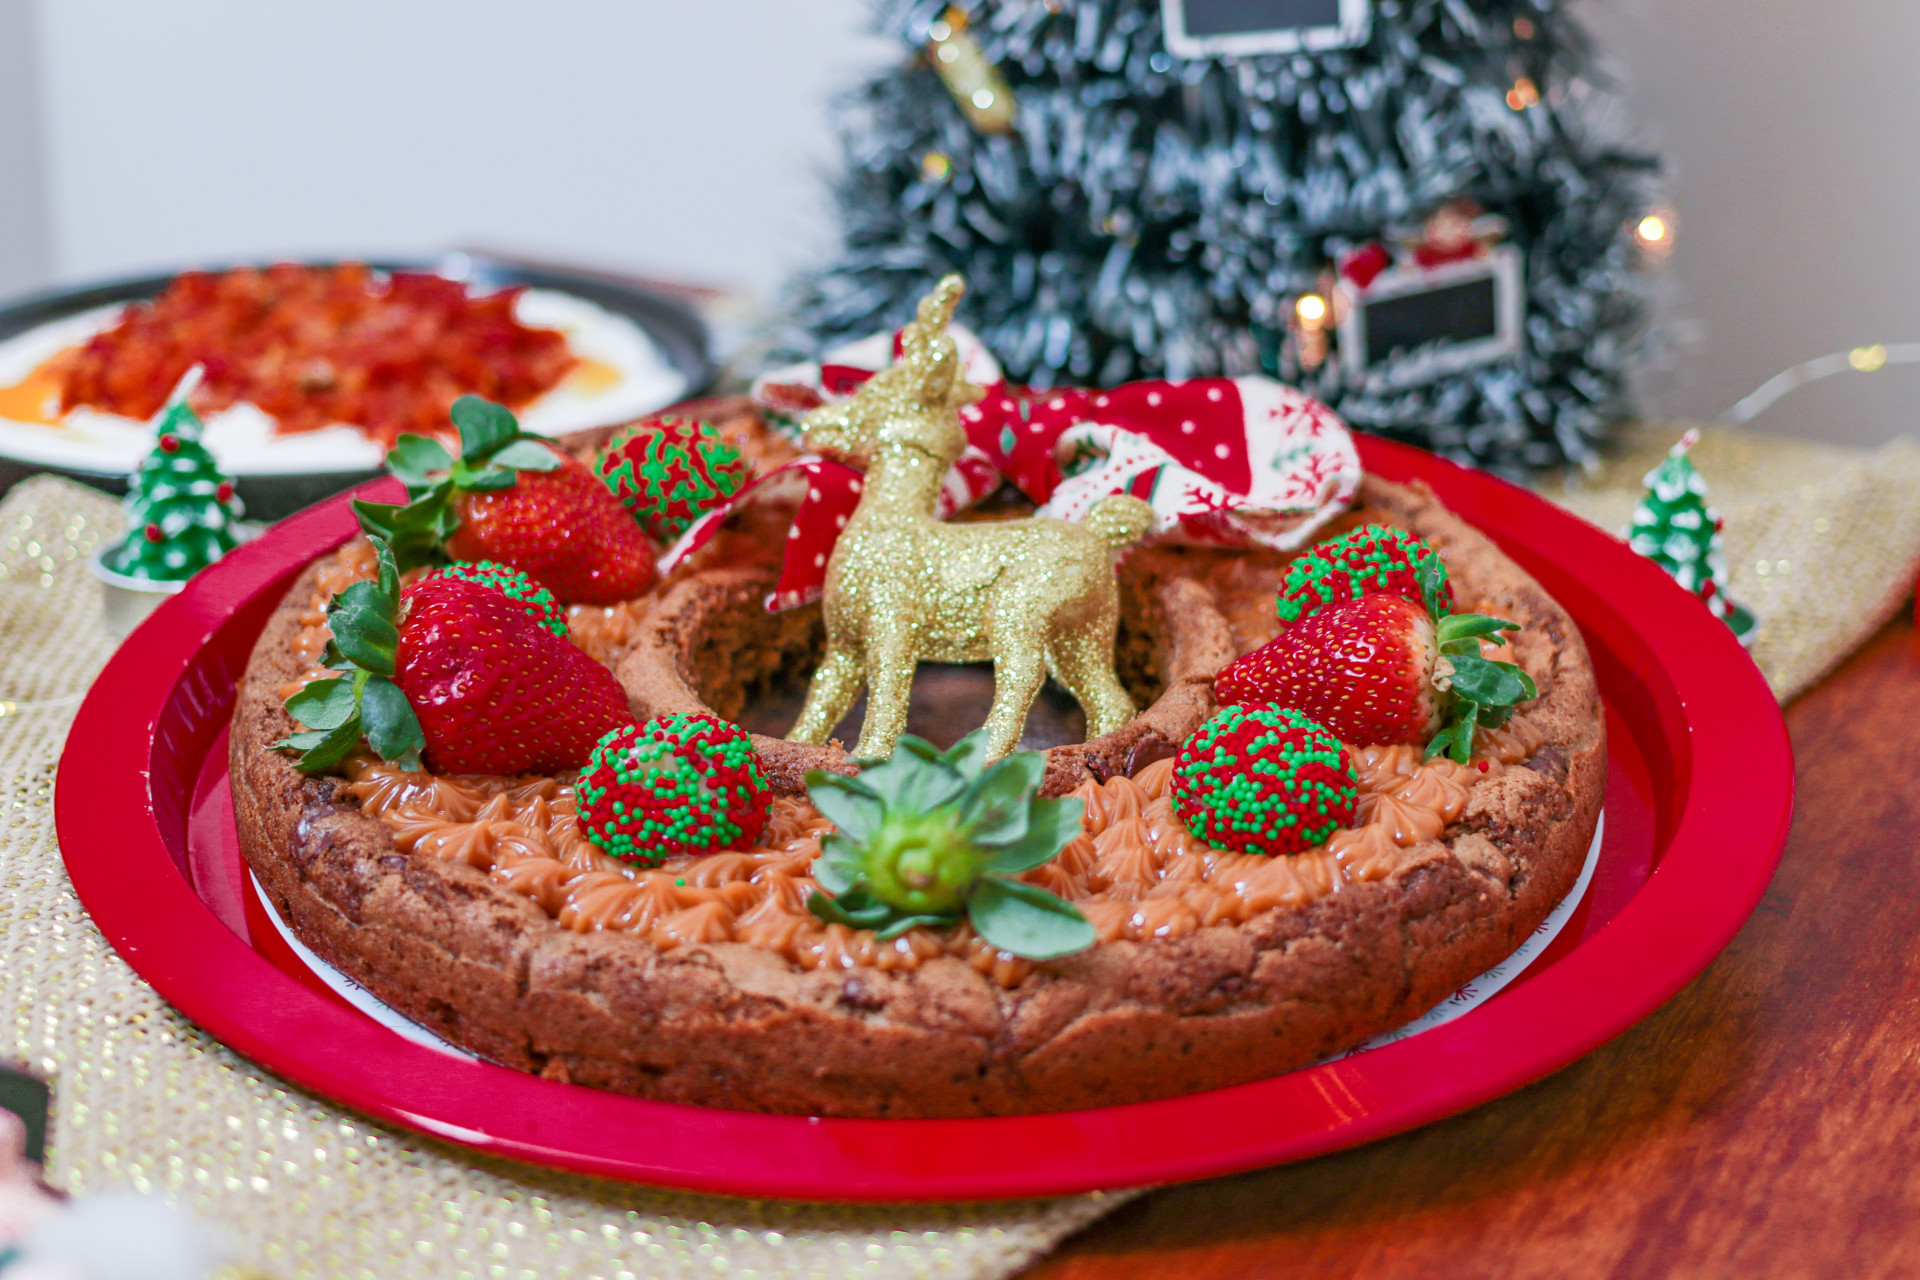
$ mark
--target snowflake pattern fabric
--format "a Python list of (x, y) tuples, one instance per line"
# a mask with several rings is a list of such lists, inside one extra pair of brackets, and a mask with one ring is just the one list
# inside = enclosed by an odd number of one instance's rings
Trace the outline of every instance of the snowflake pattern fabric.
[[(1032, 390), (1008, 383), (977, 338), (956, 326), (951, 329), (968, 375), (986, 390), (984, 399), (960, 412), (970, 445), (946, 477), (935, 511), (942, 519), (989, 496), (1005, 479), (1040, 506), (1037, 513), (1080, 522), (1100, 499), (1120, 492), (1139, 497), (1154, 508), (1150, 537), (1203, 545), (1299, 547), (1352, 502), (1362, 473), (1351, 435), (1335, 413), (1311, 397), (1271, 380), (1255, 377), (1136, 382), (1109, 389)], [(805, 485), (770, 609), (792, 608), (819, 597), (834, 542), (859, 503), (860, 472), (839, 462), (808, 455), (761, 478), (691, 527), (661, 562), (667, 573), (711, 538), (732, 509)], [(834, 353), (826, 363), (795, 366), (765, 375), (754, 383), (753, 396), (771, 421), (797, 436), (806, 411), (848, 398), (891, 357), (898, 339), (879, 335)]]

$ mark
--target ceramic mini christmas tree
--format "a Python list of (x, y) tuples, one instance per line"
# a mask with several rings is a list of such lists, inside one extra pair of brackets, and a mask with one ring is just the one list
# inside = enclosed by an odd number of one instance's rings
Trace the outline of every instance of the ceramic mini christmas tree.
[(1631, 549), (1655, 561), (1684, 587), (1700, 598), (1715, 616), (1724, 620), (1743, 644), (1750, 643), (1758, 623), (1753, 614), (1730, 599), (1726, 592), (1727, 571), (1721, 541), (1722, 521), (1706, 501), (1706, 484), (1689, 456), (1700, 435), (1690, 429), (1645, 479), (1646, 494), (1636, 507), (1627, 536)]
[(182, 581), (231, 551), (239, 539), (236, 524), (243, 511), (231, 481), (222, 473), (202, 440), (202, 423), (183, 397), (163, 411), (158, 423), (155, 447), (130, 477), (128, 494), (123, 504), (130, 525), (125, 539), (102, 558), (106, 568), (128, 577), (153, 581)]

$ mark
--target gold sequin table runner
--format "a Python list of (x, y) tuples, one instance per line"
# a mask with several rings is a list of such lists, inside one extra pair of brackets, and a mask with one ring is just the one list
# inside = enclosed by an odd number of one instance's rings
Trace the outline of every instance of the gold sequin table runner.
[(88, 919), (65, 874), (55, 840), (52, 803), (55, 765), (81, 695), (112, 651), (85, 556), (122, 526), (114, 501), (60, 478), (39, 477), (20, 484), (0, 505), (0, 1055), (46, 1074), (56, 1086), (48, 1171), (51, 1182), (77, 1192), (118, 1184), (157, 1193), (213, 1223), (245, 1262), (274, 1277), (364, 1277), (368, 1280), (502, 1280), (937, 1277), (971, 1280), (1007, 1276), (1128, 1196), (1094, 1195), (1015, 1204), (852, 1206), (760, 1202), (679, 1193), (556, 1173), (481, 1157), (370, 1121), (293, 1088), (222, 1046), (172, 1009), (123, 962)]
[[(369, 1121), (282, 1083), (195, 1028), (132, 973), (88, 920), (65, 875), (53, 833), (54, 766), (81, 695), (111, 652), (85, 556), (121, 527), (115, 502), (77, 484), (45, 476), (22, 483), (0, 505), (0, 1052), (49, 1076), (56, 1086), (49, 1177), (74, 1192), (126, 1184), (187, 1206), (222, 1232), (240, 1260), (277, 1277), (585, 1278), (1007, 1277), (1064, 1237), (1131, 1197), (1126, 1193), (979, 1205), (840, 1206), (747, 1201), (666, 1191), (555, 1173), (486, 1158)], [(1884, 622), (1912, 589), (1920, 548), (1920, 447), (1902, 442), (1873, 455), (1711, 430), (1694, 454), (1723, 517), (1733, 594), (1762, 615), (1753, 655), (1783, 700), (1805, 688)], [(1631, 437), (1625, 456), (1570, 486), (1550, 482), (1542, 491), (1613, 532), (1626, 524), (1644, 475), (1681, 429), (1649, 424)]]

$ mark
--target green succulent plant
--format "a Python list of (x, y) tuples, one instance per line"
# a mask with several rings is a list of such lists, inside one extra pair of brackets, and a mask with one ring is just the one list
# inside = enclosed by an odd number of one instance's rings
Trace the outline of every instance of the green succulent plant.
[(890, 759), (864, 762), (857, 777), (812, 770), (805, 778), (815, 807), (836, 825), (812, 871), (821, 888), (810, 897), (809, 909), (822, 920), (873, 930), (884, 940), (916, 927), (946, 928), (965, 920), (994, 948), (1032, 959), (1051, 959), (1084, 950), (1095, 942), (1094, 928), (1074, 906), (1045, 890), (1013, 877), (1052, 858), (1081, 832), (1082, 801), (1038, 797), (1046, 762), (1039, 752), (1020, 752), (988, 765), (986, 734), (981, 730), (943, 752), (922, 739), (903, 734)]

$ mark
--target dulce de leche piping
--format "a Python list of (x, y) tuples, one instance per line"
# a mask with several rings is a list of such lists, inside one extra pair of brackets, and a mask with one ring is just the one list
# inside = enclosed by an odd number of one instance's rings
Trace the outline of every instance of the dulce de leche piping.
[[(532, 901), (561, 926), (581, 932), (616, 930), (638, 934), (662, 949), (730, 941), (765, 948), (806, 969), (911, 969), (938, 955), (958, 956), (1003, 987), (1017, 986), (1033, 969), (1033, 962), (988, 947), (965, 923), (939, 933), (920, 928), (883, 943), (871, 931), (820, 922), (805, 906), (816, 885), (809, 872), (831, 824), (805, 802), (776, 796), (761, 848), (670, 860), (654, 870), (629, 867), (603, 854), (580, 830), (572, 786), (552, 778), (451, 777), (402, 770), (364, 755), (347, 760), (348, 789), (364, 812), (385, 821), (405, 854), (465, 863)], [(1545, 739), (1518, 714), (1501, 729), (1477, 731), (1473, 765), (1428, 759), (1410, 746), (1349, 748), (1360, 784), (1355, 827), (1335, 832), (1322, 847), (1278, 858), (1221, 851), (1195, 838), (1173, 814), (1167, 792), (1173, 761), (1163, 759), (1133, 777), (1086, 783), (1073, 793), (1085, 803), (1084, 831), (1052, 860), (1021, 877), (1077, 904), (1104, 941), (1176, 938), (1213, 924), (1241, 922), (1273, 907), (1305, 905), (1348, 884), (1378, 880), (1435, 853), (1434, 842), (1463, 811), (1473, 785), (1531, 757)], [(333, 595), (377, 571), (371, 544), (356, 538), (322, 566), (294, 650), (311, 668), (279, 692), (283, 698), (330, 672), (317, 666), (328, 638), (325, 607)], [(623, 648), (648, 607), (641, 601), (605, 608), (575, 607), (569, 611), (570, 635), (587, 652), (606, 662)]]
[[(937, 955), (957, 955), (1004, 987), (1018, 985), (1033, 964), (989, 947), (965, 924), (938, 933), (920, 928), (883, 943), (870, 932), (821, 922), (807, 910), (812, 864), (831, 825), (805, 802), (777, 796), (761, 848), (670, 860), (657, 869), (631, 868), (606, 856), (580, 832), (572, 786), (552, 778), (435, 777), (357, 755), (347, 763), (348, 789), (364, 811), (387, 822), (403, 852), (466, 863), (534, 902), (561, 926), (579, 931), (618, 930), (637, 934), (660, 948), (731, 941), (766, 948), (802, 967), (910, 969)], [(1083, 832), (1054, 859), (1022, 877), (1076, 903), (1104, 941), (1176, 938), (1213, 924), (1241, 922), (1274, 907), (1303, 905), (1350, 884), (1380, 879), (1434, 853), (1433, 841), (1464, 811), (1472, 785), (1537, 751), (1543, 739), (1521, 716), (1503, 729), (1480, 732), (1474, 765), (1424, 759), (1412, 746), (1352, 749), (1361, 792), (1356, 825), (1299, 856), (1269, 857), (1220, 851), (1195, 838), (1173, 814), (1167, 792), (1173, 761), (1158, 761), (1134, 777), (1085, 784), (1075, 793), (1086, 805)]]

